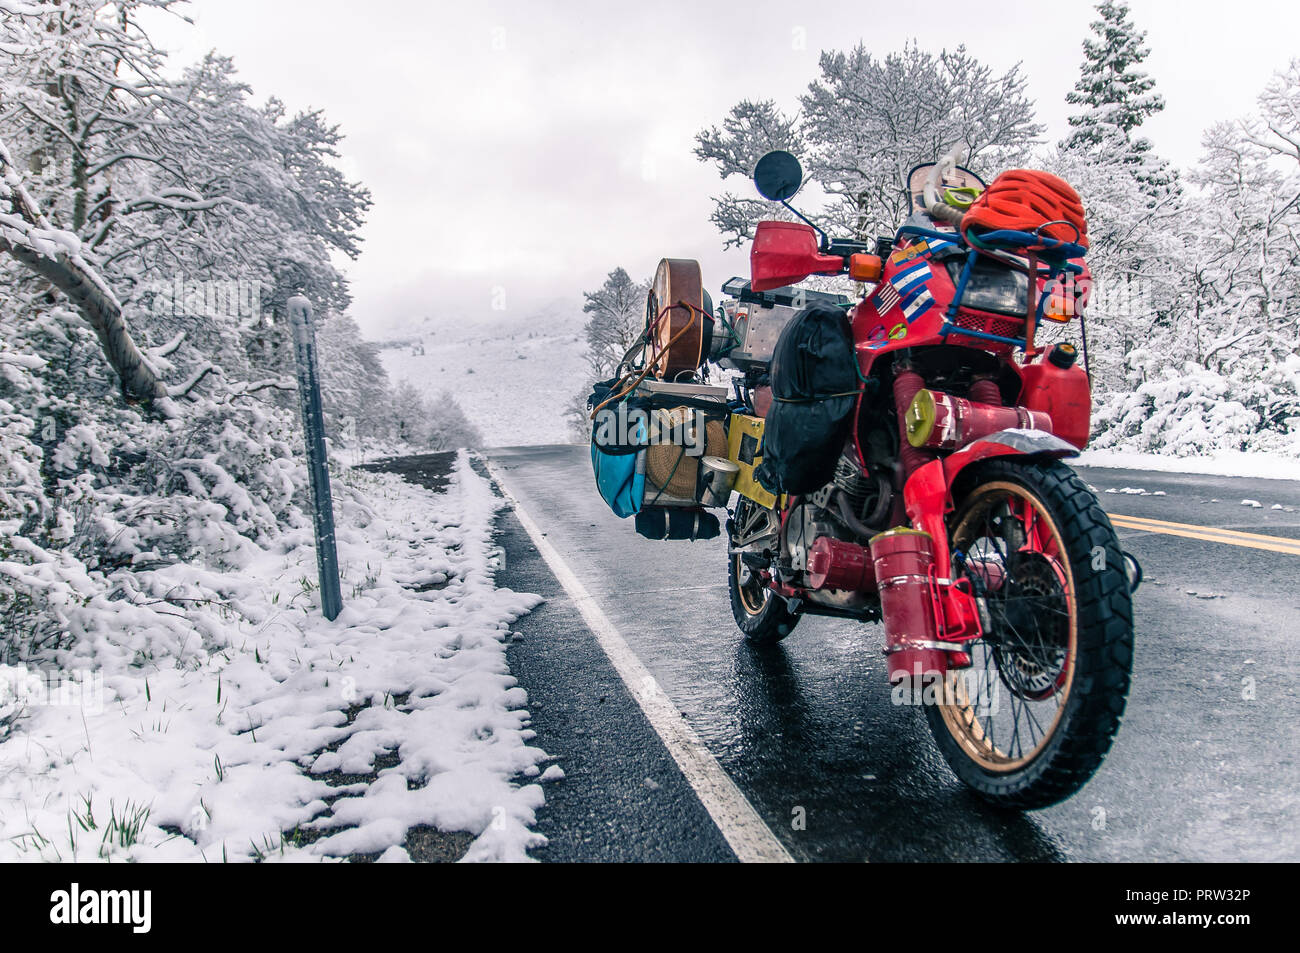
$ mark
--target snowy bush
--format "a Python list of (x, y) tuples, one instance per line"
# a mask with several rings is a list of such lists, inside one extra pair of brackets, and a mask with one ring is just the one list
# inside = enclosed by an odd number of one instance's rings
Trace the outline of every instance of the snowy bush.
[(1128, 394), (1105, 395), (1094, 415), (1094, 437), (1091, 446), (1098, 449), (1122, 449), (1189, 456), (1249, 449), (1260, 424), (1259, 415), (1231, 397), (1231, 383), (1214, 372), (1192, 365), (1176, 368), (1166, 368)]

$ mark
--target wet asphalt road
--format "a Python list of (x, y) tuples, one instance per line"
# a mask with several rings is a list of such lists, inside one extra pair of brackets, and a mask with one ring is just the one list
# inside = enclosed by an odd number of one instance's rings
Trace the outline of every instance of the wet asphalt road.
[[(727, 598), (724, 542), (647, 542), (609, 512), (595, 492), (584, 447), (530, 447), (486, 452), (500, 476), (795, 860), (1172, 861), (1300, 860), (1300, 556), (1125, 529), (1120, 538), (1145, 566), (1146, 583), (1136, 598), (1137, 648), (1133, 689), (1118, 740), (1097, 776), (1074, 798), (1047, 810), (1021, 814), (993, 809), (966, 792), (937, 752), (921, 711), (891, 704), (877, 626), (809, 617), (776, 649), (756, 650), (745, 644), (732, 622)], [(499, 524), (507, 564), (498, 584), (546, 595), (548, 603), (518, 623), (519, 639), (510, 649), (512, 670), (528, 691), (538, 740), (566, 771), (567, 779), (549, 787), (538, 825), (552, 843), (536, 855), (542, 860), (731, 860), (728, 850), (517, 521), (507, 512)], [(1081, 468), (1109, 512), (1300, 539), (1300, 483)]]

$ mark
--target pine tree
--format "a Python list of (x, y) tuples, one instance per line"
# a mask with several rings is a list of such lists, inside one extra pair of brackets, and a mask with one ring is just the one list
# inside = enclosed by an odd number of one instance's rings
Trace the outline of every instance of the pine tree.
[(645, 305), (648, 288), (647, 283), (633, 281), (623, 268), (619, 267), (609, 273), (603, 285), (597, 290), (584, 293), (583, 311), (590, 316), (585, 328), (588, 347), (588, 360), (593, 380), (601, 380), (613, 374), (619, 362), (645, 330)]
[(1154, 91), (1155, 80), (1139, 68), (1150, 52), (1145, 43), (1146, 34), (1130, 22), (1128, 4), (1107, 0), (1096, 7), (1102, 18), (1090, 24), (1095, 35), (1084, 40), (1084, 59), (1079, 80), (1066, 98), (1069, 103), (1085, 108), (1067, 119), (1074, 131), (1061, 145), (1063, 151), (1079, 153), (1090, 162), (1118, 163), (1127, 169), (1145, 193), (1150, 207), (1160, 206), (1180, 191), (1176, 170), (1154, 153), (1150, 140), (1133, 134), (1146, 118), (1164, 109), (1164, 98)]
[(1102, 18), (1090, 25), (1097, 37), (1085, 39), (1081, 75), (1073, 91), (1067, 94), (1067, 102), (1086, 107), (1086, 111), (1068, 117), (1074, 132), (1068, 141), (1069, 145), (1099, 143), (1104, 133), (1101, 127), (1112, 126), (1118, 129), (1132, 142), (1134, 130), (1147, 118), (1165, 108), (1163, 97), (1154, 92), (1155, 80), (1139, 68), (1150, 52), (1145, 43), (1146, 31), (1138, 31), (1128, 17), (1129, 9), (1126, 3), (1106, 0), (1096, 7)]

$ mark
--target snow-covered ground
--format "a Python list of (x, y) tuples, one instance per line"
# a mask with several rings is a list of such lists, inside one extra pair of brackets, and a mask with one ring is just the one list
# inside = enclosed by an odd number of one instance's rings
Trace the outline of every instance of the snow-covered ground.
[(420, 825), (474, 835), (466, 860), (521, 860), (545, 839), (528, 829), (545, 797), (537, 782), (549, 757), (533, 744), (524, 692), (509, 674), (504, 647), (511, 622), (540, 602), (538, 597), (495, 588), (492, 522), (500, 501), (462, 452), (445, 492), (434, 494), (389, 475), (344, 471), (334, 478), (344, 610), (332, 624), (320, 614), (311, 526), (289, 532), (273, 550), (245, 544), (226, 573), (182, 563), (132, 575), (140, 589), (91, 597), (76, 616), (83, 629), (72, 664), (53, 679), (12, 667), (0, 671), (0, 860), (311, 860), (365, 853), (402, 862), (407, 831)]
[(562, 414), (588, 379), (583, 332), (585, 318), (578, 305), (568, 308), (556, 305), (540, 313), (523, 316), (506, 310), (491, 319), (461, 320), (432, 317), (390, 335), (401, 345), (384, 347), (380, 356), (392, 382), (408, 380), (431, 398), (449, 390), (484, 436), (484, 446), (538, 445), (573, 442), (572, 435)]
[(1107, 450), (1088, 450), (1070, 461), (1076, 465), (1090, 467), (1242, 477), (1300, 480), (1300, 459), (1259, 452), (1220, 453), (1210, 456), (1178, 456)]

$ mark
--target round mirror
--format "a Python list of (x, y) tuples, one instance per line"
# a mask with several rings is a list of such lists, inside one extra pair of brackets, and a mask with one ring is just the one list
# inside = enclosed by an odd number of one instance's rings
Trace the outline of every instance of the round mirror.
[(753, 174), (753, 179), (759, 193), (769, 200), (785, 202), (794, 197), (802, 183), (802, 170), (798, 159), (787, 151), (772, 151), (763, 156), (758, 162)]

